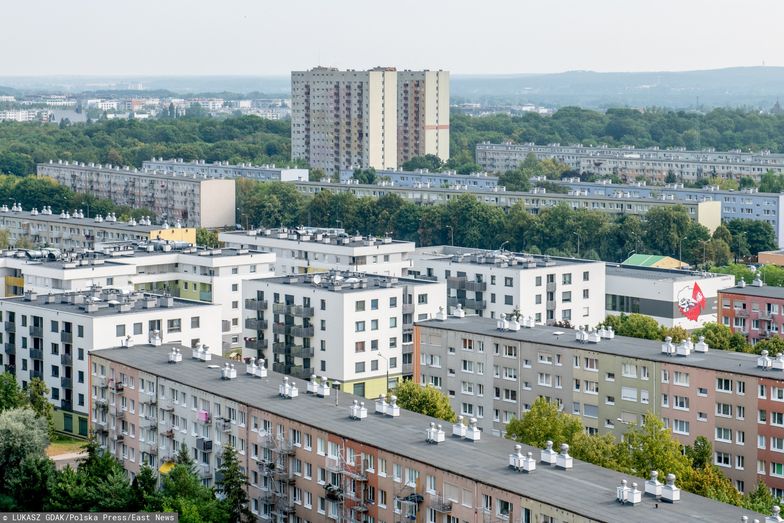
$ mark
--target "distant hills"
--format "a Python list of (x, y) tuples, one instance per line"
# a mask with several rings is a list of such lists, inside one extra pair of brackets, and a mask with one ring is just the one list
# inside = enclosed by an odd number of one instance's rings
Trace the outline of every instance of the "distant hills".
[(531, 103), (550, 106), (578, 105), (583, 107), (602, 108), (623, 106), (642, 107), (658, 106), (682, 109), (702, 109), (721, 106), (760, 108), (769, 109), (780, 97), (784, 102), (784, 67), (739, 67), (704, 71), (609, 73), (586, 71), (575, 71), (553, 74), (531, 74), (490, 76), (452, 75), (451, 92), (454, 101), (480, 101), (490, 103)]
[[(453, 102), (480, 102), (490, 105), (514, 105), (530, 103), (552, 107), (575, 105), (592, 108), (657, 106), (678, 109), (708, 109), (721, 106), (769, 109), (780, 97), (784, 102), (784, 67), (738, 67), (722, 69), (678, 72), (614, 72), (572, 71), (553, 74), (463, 75), (453, 72), (451, 87)], [(0, 77), (0, 90), (8, 92), (100, 92), (128, 90), (131, 85), (142, 84), (145, 91), (166, 91), (179, 94), (216, 93), (231, 98), (232, 94), (263, 93), (267, 96), (289, 96), (290, 80), (288, 76), (233, 76), (79, 77)]]

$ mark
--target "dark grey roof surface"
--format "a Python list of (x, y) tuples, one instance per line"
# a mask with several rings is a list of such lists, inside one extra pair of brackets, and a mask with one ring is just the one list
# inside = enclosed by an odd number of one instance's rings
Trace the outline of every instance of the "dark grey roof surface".
[(746, 295), (760, 297), (784, 299), (784, 287), (768, 286), (767, 285), (759, 287), (747, 284), (745, 287), (734, 287), (720, 290), (720, 292), (728, 294)]
[(696, 278), (700, 279), (727, 275), (711, 273), (704, 273), (697, 271), (640, 267), (636, 266), (608, 263), (606, 266), (606, 275), (628, 277), (652, 280), (692, 281)]
[[(128, 315), (141, 312), (147, 312), (151, 310), (168, 310), (194, 308), (209, 306), (213, 306), (212, 304), (203, 302), (173, 298), (173, 307), (162, 307), (157, 301), (161, 295), (148, 295), (156, 300), (154, 308), (146, 309), (142, 307), (142, 299), (139, 299), (131, 310), (127, 312), (120, 312), (118, 307), (109, 305), (107, 301), (99, 301), (95, 303), (100, 306), (96, 312), (86, 312), (81, 304), (67, 303), (61, 303), (61, 297), (65, 294), (56, 294), (54, 303), (44, 303), (42, 300), (47, 296), (39, 294), (37, 298), (33, 301), (26, 301), (23, 296), (4, 298), (0, 299), (0, 309), (4, 303), (12, 303), (49, 310), (53, 310), (75, 314), (81, 314), (86, 316), (97, 317)], [(64, 295), (71, 295), (74, 293), (67, 293)]]
[(710, 349), (707, 353), (691, 352), (691, 356), (685, 357), (667, 355), (661, 351), (662, 342), (629, 337), (617, 336), (613, 339), (603, 339), (598, 343), (581, 343), (576, 341), (576, 332), (572, 329), (537, 326), (533, 328), (522, 328), (518, 331), (502, 331), (497, 329), (497, 320), (475, 316), (467, 316), (463, 318), (449, 318), (445, 320), (429, 320), (416, 323), (421, 327), (430, 327), (496, 337), (517, 341), (529, 342), (563, 348), (581, 349), (624, 357), (639, 358), (662, 363), (674, 363), (687, 366), (748, 375), (758, 377), (784, 379), (784, 372), (775, 370), (765, 370), (757, 367), (757, 355), (751, 354)]
[[(340, 436), (393, 452), (425, 464), (434, 464), (450, 472), (596, 520), (615, 523), (704, 521), (713, 523), (721, 521), (736, 522), (745, 514), (752, 520), (761, 516), (742, 509), (683, 492), (681, 502), (675, 504), (659, 503), (656, 509), (654, 499), (646, 498), (637, 507), (621, 506), (615, 501), (616, 487), (623, 478), (637, 482), (642, 489), (644, 481), (576, 460), (572, 470), (564, 471), (538, 463), (536, 471), (528, 475), (508, 469), (508, 454), (514, 450), (514, 442), (482, 433), (482, 440), (474, 443), (451, 438), (451, 427), (444, 423), (448, 441), (437, 445), (425, 443), (425, 431), (431, 421), (441, 421), (404, 410), (398, 419), (371, 414), (364, 421), (352, 421), (348, 416), (348, 407), (356, 397), (345, 393), (339, 393), (339, 406), (335, 406), (335, 396), (324, 399), (305, 395), (305, 382), (292, 378), (300, 388), (300, 396), (292, 400), (278, 398), (278, 387), (284, 376), (271, 372), (265, 380), (244, 375), (244, 364), (237, 366), (238, 379), (221, 381), (218, 367), (228, 360), (215, 356), (210, 363), (190, 359), (190, 350), (183, 349), (183, 362), (169, 365), (167, 357), (170, 347), (135, 346), (131, 348), (106, 349), (92, 352), (90, 357), (99, 357), (243, 403), (280, 416), (299, 421)], [(523, 451), (532, 451), (538, 460), (538, 449), (523, 446)], [(372, 401), (364, 400), (370, 414), (373, 410)]]

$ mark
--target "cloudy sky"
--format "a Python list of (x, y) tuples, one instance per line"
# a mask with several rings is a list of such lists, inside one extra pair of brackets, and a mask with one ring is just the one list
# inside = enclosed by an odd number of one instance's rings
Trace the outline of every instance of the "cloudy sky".
[(0, 9), (0, 75), (186, 75), (275, 75), (320, 64), (357, 69), (390, 64), (402, 68), (445, 68), (454, 74), (559, 72), (569, 70), (626, 71), (682, 70), (757, 65), (784, 65), (784, 38), (780, 25), (784, 15), (784, 2), (777, 0), (384, 0), (4, 0)]

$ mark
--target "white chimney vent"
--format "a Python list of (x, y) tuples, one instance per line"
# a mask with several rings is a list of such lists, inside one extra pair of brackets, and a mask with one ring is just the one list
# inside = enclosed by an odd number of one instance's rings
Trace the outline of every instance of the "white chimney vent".
[(776, 505), (772, 509), (772, 515), (765, 518), (765, 523), (778, 523), (784, 521), (780, 515), (780, 507)]
[(652, 470), (650, 479), (646, 481), (645, 486), (645, 493), (653, 496), (657, 498), (661, 496), (662, 492), (662, 483), (658, 481), (658, 471)]
[(264, 359), (260, 358), (258, 360), (258, 365), (255, 359), (251, 358), (249, 362), (246, 366), (246, 374), (255, 377), (262, 378), (266, 378), (268, 374), (265, 365)]
[(233, 363), (226, 362), (221, 370), (221, 379), (226, 380), (237, 379), (237, 372)]
[(642, 492), (638, 490), (638, 486), (637, 483), (632, 483), (632, 488), (628, 487), (627, 480), (623, 479), (617, 489), (617, 493), (616, 500), (623, 504), (628, 503), (634, 505), (640, 503), (642, 499)]
[(556, 458), (557, 454), (552, 448), (553, 442), (549, 440), (546, 443), (546, 448), (541, 450), (540, 455), (540, 461), (547, 464), (552, 465), (556, 464)]
[(768, 355), (768, 350), (763, 350), (760, 355), (757, 359), (757, 365), (758, 367), (766, 370), (772, 368), (772, 359)]
[(182, 361), (182, 355), (179, 349), (175, 347), (173, 347), (168, 356), (168, 361), (170, 364), (174, 364), (178, 363)]
[(437, 444), (445, 441), (445, 434), (442, 428), (441, 424), (436, 425), (434, 422), (430, 422), (430, 427), (426, 431), (426, 442), (428, 443)]
[(573, 468), (573, 458), (568, 454), (569, 444), (563, 443), (560, 448), (561, 448), (561, 452), (556, 456), (556, 467), (566, 470)]
[(676, 476), (671, 473), (666, 476), (666, 484), (662, 488), (662, 492), (661, 499), (667, 502), (674, 503), (680, 501), (680, 490), (675, 484)]
[(453, 425), (452, 432), (452, 436), (455, 437), (464, 438), (466, 435), (466, 426), (463, 422), (463, 415), (457, 417), (457, 421)]
[(662, 344), (662, 353), (670, 355), (674, 355), (676, 351), (676, 348), (672, 342), (672, 338), (669, 336), (667, 336)]
[(349, 408), (349, 417), (354, 420), (361, 420), (367, 418), (368, 412), (365, 406), (364, 402), (359, 402), (358, 400), (354, 400), (352, 405)]
[(698, 342), (694, 345), (694, 349), (693, 349), (695, 352), (706, 353), (710, 350), (708, 345), (704, 340), (704, 336), (699, 336), (699, 338)]
[(290, 381), (288, 376), (283, 376), (283, 382), (279, 386), (279, 397), (286, 399), (292, 399), (298, 397), (298, 389), (295, 383)]

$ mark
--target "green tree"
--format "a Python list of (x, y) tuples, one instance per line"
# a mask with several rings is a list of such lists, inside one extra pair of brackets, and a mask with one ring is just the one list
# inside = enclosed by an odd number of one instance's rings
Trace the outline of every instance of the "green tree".
[(703, 468), (711, 464), (713, 459), (713, 451), (712, 446), (709, 440), (703, 436), (698, 436), (692, 445), (687, 445), (685, 448), (686, 455), (691, 459), (692, 463), (695, 468)]
[(691, 334), (682, 327), (678, 326), (674, 326), (668, 328), (662, 327), (662, 331), (661, 338), (663, 339), (667, 337), (670, 337), (673, 343), (677, 344), (684, 340), (688, 339)]
[(414, 171), (420, 169), (426, 169), (432, 172), (440, 171), (444, 165), (442, 160), (438, 156), (431, 154), (426, 154), (428, 155), (414, 157), (403, 163), (401, 167), (405, 171)]
[(227, 508), (229, 515), (229, 521), (233, 523), (251, 523), (257, 520), (248, 507), (247, 478), (241, 469), (235, 449), (230, 446), (225, 446), (223, 452), (222, 463), (218, 470), (221, 478), (217, 485), (217, 490)]
[(682, 333), (676, 329), (665, 330), (659, 323), (649, 316), (636, 313), (628, 314), (623, 313), (620, 315), (611, 315), (607, 317), (603, 323), (606, 326), (611, 326), (615, 332), (619, 335), (652, 340), (658, 340), (663, 339), (665, 332), (674, 334), (679, 337)]
[(160, 497), (158, 494), (158, 479), (153, 469), (146, 464), (143, 464), (131, 484), (132, 498), (132, 505), (131, 510), (136, 511), (158, 511), (162, 510)]
[(225, 504), (221, 503), (215, 496), (213, 490), (201, 484), (201, 480), (185, 465), (177, 464), (171, 471), (162, 477), (161, 500), (163, 511), (174, 511), (179, 513), (181, 521), (196, 523), (205, 523), (215, 521), (228, 521), (229, 515)]
[(10, 409), (13, 409), (23, 407), (26, 403), (26, 398), (17, 381), (14, 375), (8, 372), (3, 372), (0, 376), (0, 412)]
[(533, 403), (530, 410), (523, 414), (521, 418), (512, 419), (507, 426), (506, 437), (513, 440), (540, 448), (544, 448), (547, 441), (552, 441), (556, 449), (563, 443), (572, 444), (576, 435), (583, 431), (582, 424), (577, 417), (561, 412), (557, 404), (539, 396)]
[(44, 510), (56, 472), (54, 464), (46, 455), (29, 454), (24, 458), (15, 472), (7, 480), (6, 489), (13, 499), (16, 511), (29, 511), (40, 512)]
[(43, 380), (39, 378), (32, 378), (23, 393), (26, 395), (26, 402), (35, 413), (38, 416), (46, 420), (51, 434), (54, 432), (53, 413), (53, 407), (48, 399), (50, 391)]
[(35, 458), (44, 456), (44, 451), (49, 443), (49, 433), (46, 420), (38, 416), (32, 409), (26, 408), (14, 408), (0, 412), (0, 492), (5, 492), (10, 480), (19, 474), (20, 469), (24, 460), (29, 457)]
[(721, 324), (710, 322), (691, 332), (694, 341), (698, 340), (700, 336), (704, 336), (706, 342), (710, 348), (720, 350), (742, 352), (750, 352), (750, 347), (741, 333), (733, 333), (729, 327)]
[(453, 422), (457, 419), (456, 415), (450, 404), (448, 397), (434, 387), (430, 386), (423, 387), (411, 381), (402, 381), (394, 392), (398, 399), (397, 403), (401, 408), (429, 416)]
[(184, 441), (181, 443), (175, 458), (175, 463), (183, 466), (188, 470), (195, 474), (196, 468), (196, 464), (190, 453), (190, 450)]
[(211, 248), (216, 248), (220, 246), (220, 243), (218, 234), (216, 231), (199, 227), (196, 231), (196, 245)]
[(639, 426), (632, 426), (624, 436), (624, 442), (628, 445), (629, 453), (629, 465), (631, 472), (640, 477), (648, 477), (651, 471), (656, 470), (662, 478), (671, 473), (675, 474), (679, 478), (687, 478), (691, 467), (690, 460), (682, 453), (680, 445), (669, 430), (665, 429), (663, 422), (652, 413), (644, 415), (643, 425)]
[(315, 168), (309, 169), (308, 177), (308, 181), (315, 182), (320, 182), (326, 178), (325, 172), (321, 169)]
[(743, 506), (748, 509), (758, 513), (766, 514), (770, 514), (773, 506), (779, 504), (780, 500), (774, 497), (769, 487), (763, 481), (758, 481), (754, 489), (746, 493), (743, 500)]
[(768, 351), (768, 355), (774, 356), (778, 354), (784, 354), (784, 338), (775, 336), (763, 339), (752, 346), (752, 352), (759, 355), (763, 350)]

